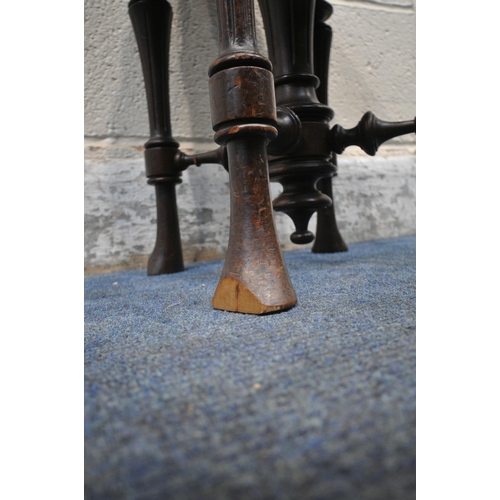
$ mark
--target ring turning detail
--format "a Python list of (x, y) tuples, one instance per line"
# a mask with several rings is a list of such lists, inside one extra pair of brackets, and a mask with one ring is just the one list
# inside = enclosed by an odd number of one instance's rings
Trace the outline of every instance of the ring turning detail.
[[(166, 274), (184, 271), (175, 186), (182, 181), (182, 171), (192, 165), (219, 163), (229, 172), (230, 192), (230, 235), (224, 267), (211, 304), (217, 309), (250, 314), (265, 314), (287, 310), (296, 304), (297, 300), (276, 235), (273, 210), (286, 213), (294, 222), (295, 230), (289, 238), (298, 245), (313, 242), (312, 251), (318, 253), (343, 252), (349, 250), (337, 227), (333, 201), (332, 178), (337, 175), (336, 155), (342, 153), (346, 147), (356, 145), (372, 156), (383, 142), (400, 135), (416, 132), (416, 120), (392, 123), (380, 120), (368, 111), (355, 128), (346, 129), (338, 125), (329, 128), (335, 112), (328, 106), (328, 71), (333, 29), (325, 22), (332, 14), (334, 8), (325, 0), (259, 0), (266, 35), (269, 59), (258, 51), (253, 0), (216, 0), (219, 38), (219, 54), (208, 70), (211, 115), (215, 141), (219, 147), (208, 153), (188, 155), (181, 151), (171, 132), (168, 73), (172, 8), (166, 0), (130, 0), (129, 10), (143, 69), (150, 126), (150, 138), (145, 145), (146, 176), (156, 190), (157, 216), (157, 240), (148, 263), (148, 275)], [(269, 181), (281, 182), (284, 191), (271, 202)], [(313, 213), (317, 213), (316, 236), (307, 228)]]

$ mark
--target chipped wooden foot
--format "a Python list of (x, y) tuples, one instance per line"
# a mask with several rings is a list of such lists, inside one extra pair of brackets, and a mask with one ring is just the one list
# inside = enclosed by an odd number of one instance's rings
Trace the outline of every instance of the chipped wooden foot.
[(231, 205), (229, 242), (224, 268), (213, 299), (213, 308), (229, 311), (252, 314), (263, 314), (290, 309), (297, 301), (276, 236), (270, 196), (267, 152), (266, 145), (277, 136), (276, 110), (271, 62), (257, 52), (256, 44), (253, 0), (218, 0), (220, 56), (209, 69), (212, 122), (217, 143), (226, 147), (229, 168)]
[(296, 304), (297, 300), (276, 236), (268, 182), (267, 159), (264, 137), (250, 137), (242, 130), (234, 135), (244, 135), (227, 143), (231, 189), (231, 217), (229, 243), (224, 268), (212, 302), (214, 308), (235, 312), (254, 314), (264, 314), (288, 309)]
[(295, 305), (296, 300), (290, 300), (287, 304), (285, 296), (280, 304), (268, 304), (261, 302), (266, 300), (265, 296), (260, 298), (253, 293), (242, 283), (236, 279), (231, 277), (226, 277), (220, 281), (216, 290), (212, 303), (213, 307), (217, 309), (235, 312), (260, 315), (287, 310)]

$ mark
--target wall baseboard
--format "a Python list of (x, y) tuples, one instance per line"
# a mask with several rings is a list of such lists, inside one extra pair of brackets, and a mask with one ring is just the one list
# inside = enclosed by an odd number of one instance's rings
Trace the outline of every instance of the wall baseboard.
[[(105, 155), (96, 148), (88, 153), (85, 165), (85, 273), (92, 273), (144, 267), (155, 242), (156, 230), (156, 211), (153, 187), (146, 184), (142, 154), (137, 147), (131, 154)], [(339, 229), (347, 244), (362, 241), (416, 234), (416, 157), (410, 154), (374, 158), (368, 157), (348, 156), (339, 158), (338, 176), (333, 181), (336, 213)], [(190, 262), (224, 257), (229, 235), (229, 185), (227, 172), (219, 165), (205, 165), (199, 168), (191, 167), (183, 173), (183, 183), (177, 187), (179, 214), (184, 260)], [(285, 214), (275, 213), (275, 221), (282, 250), (304, 248), (290, 242), (289, 235), (294, 229), (291, 221)], [(271, 189), (273, 198), (281, 191), (281, 185), (272, 182)], [(315, 232), (316, 216), (312, 217), (309, 229)]]

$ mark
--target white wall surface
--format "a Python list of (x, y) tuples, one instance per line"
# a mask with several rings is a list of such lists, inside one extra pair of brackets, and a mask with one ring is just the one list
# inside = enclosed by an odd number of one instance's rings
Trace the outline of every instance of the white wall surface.
[[(142, 146), (149, 136), (146, 100), (139, 56), (127, 10), (127, 0), (85, 0), (85, 269), (89, 272), (144, 266), (154, 244), (156, 217), (153, 187), (146, 184)], [(336, 113), (332, 124), (339, 123), (346, 128), (355, 126), (365, 111), (371, 110), (381, 119), (393, 121), (412, 119), (415, 115), (415, 0), (339, 0), (331, 2), (335, 11), (328, 21), (334, 32), (329, 79), (329, 103)], [(415, 134), (388, 142), (373, 159), (354, 146), (339, 158), (339, 174), (334, 181), (334, 194), (339, 228), (347, 243), (415, 233)], [(216, 13), (214, 0), (171, 0), (174, 16), (172, 30), (170, 82), (173, 135), (186, 153), (206, 151), (214, 148), (208, 94), (208, 68), (217, 55)], [(185, 261), (222, 257), (227, 247), (229, 225), (229, 190), (227, 173), (219, 166), (191, 167), (183, 173), (183, 182), (177, 189), (182, 240)], [(284, 249), (297, 248), (287, 239), (294, 227), (284, 214), (276, 214), (275, 218), (280, 241)], [(257, 6), (258, 33), (261, 51), (266, 54), (265, 36)], [(280, 185), (272, 183), (272, 195), (279, 193)], [(311, 220), (310, 229), (314, 231), (315, 220)]]

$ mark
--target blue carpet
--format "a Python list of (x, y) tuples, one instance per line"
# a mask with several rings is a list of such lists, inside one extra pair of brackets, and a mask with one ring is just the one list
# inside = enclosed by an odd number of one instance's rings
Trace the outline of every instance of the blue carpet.
[(223, 266), (223, 260), (189, 264), (183, 273), (149, 278), (143, 269), (85, 277), (85, 498), (89, 500), (135, 499), (334, 499), (407, 500), (415, 498), (415, 236), (353, 244), (347, 253), (318, 255), (304, 249), (283, 254), (299, 301), (290, 311), (266, 316), (251, 316), (213, 310), (210, 303)]

